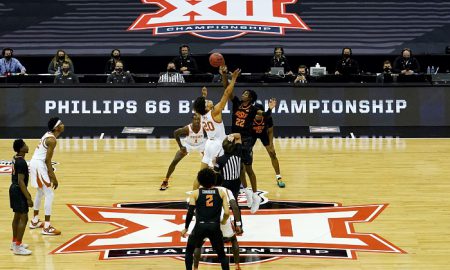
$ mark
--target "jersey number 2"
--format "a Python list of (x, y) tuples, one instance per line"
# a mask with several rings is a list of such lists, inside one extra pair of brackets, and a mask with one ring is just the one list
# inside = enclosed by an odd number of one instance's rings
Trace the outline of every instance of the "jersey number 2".
[(213, 195), (206, 195), (206, 206), (209, 207), (213, 207)]

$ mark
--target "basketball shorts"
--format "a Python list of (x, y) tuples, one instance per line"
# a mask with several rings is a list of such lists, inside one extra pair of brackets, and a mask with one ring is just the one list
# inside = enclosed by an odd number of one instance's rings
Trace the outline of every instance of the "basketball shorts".
[(201, 144), (195, 145), (191, 144), (188, 140), (184, 139), (181, 139), (181, 142), (184, 147), (186, 147), (187, 152), (189, 153), (196, 152), (203, 153), (205, 148), (206, 140)]
[(36, 160), (31, 159), (30, 164), (30, 176), (31, 186), (35, 188), (43, 188), (43, 186), (50, 187), (51, 187), (50, 176), (49, 178), (47, 167), (44, 161)]
[(254, 141), (253, 146), (256, 142), (258, 138), (265, 147), (270, 145), (270, 143), (269, 136), (267, 132), (262, 132), (261, 134), (257, 134), (253, 139)]
[(18, 213), (28, 213), (28, 209), (29, 210), (26, 198), (23, 194), (21, 190), (19, 185), (15, 184), (11, 184), (9, 191), (10, 202), (10, 206), (13, 210), (13, 212)]
[(204, 155), (202, 159), (202, 163), (208, 164), (209, 168), (214, 166), (213, 161), (214, 160), (218, 157), (222, 155), (223, 155), (222, 142), (221, 140), (213, 139), (208, 139), (206, 142), (205, 146)]
[(246, 165), (252, 165), (253, 159), (253, 143), (254, 145), (253, 138), (250, 136), (246, 137), (242, 137), (242, 154), (241, 161)]

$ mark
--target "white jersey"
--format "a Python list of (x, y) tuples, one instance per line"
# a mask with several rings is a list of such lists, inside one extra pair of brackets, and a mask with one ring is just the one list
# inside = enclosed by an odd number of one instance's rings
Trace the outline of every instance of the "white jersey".
[(47, 138), (52, 137), (56, 139), (56, 138), (53, 133), (49, 132), (48, 132), (44, 134), (39, 143), (32, 157), (32, 161), (33, 160), (45, 161), (47, 153), (47, 149), (48, 147), (45, 142)]
[(192, 129), (192, 124), (189, 124), (188, 126), (189, 132), (188, 136), (185, 137), (185, 143), (195, 147), (198, 146), (203, 145), (205, 140), (204, 135), (203, 127), (200, 124), (200, 128), (198, 132), (196, 134)]
[(210, 110), (209, 112), (202, 116), (201, 120), (203, 129), (206, 131), (208, 139), (217, 140), (221, 142), (226, 138), (225, 129), (223, 122), (218, 123), (213, 119), (212, 115), (212, 111)]

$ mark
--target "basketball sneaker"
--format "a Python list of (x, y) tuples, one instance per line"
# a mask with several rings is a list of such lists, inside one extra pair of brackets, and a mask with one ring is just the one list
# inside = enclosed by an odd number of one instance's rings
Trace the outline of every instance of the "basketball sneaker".
[(161, 185), (160, 187), (160, 191), (166, 191), (164, 190), (168, 189), (169, 185), (168, 184), (168, 180), (164, 180)]
[(276, 178), (277, 184), (280, 188), (285, 188), (285, 184), (282, 180), (282, 177), (281, 176), (277, 176)]
[(253, 203), (253, 191), (251, 189), (245, 188), (244, 187), (244, 191), (246, 196), (247, 204), (248, 208), (251, 208)]
[(18, 245), (15, 245), (13, 251), (14, 254), (17, 255), (25, 255), (23, 256), (31, 255), (32, 253), (31, 251), (25, 248), (21, 245), (17, 246)]
[(33, 222), (33, 221), (31, 218), (29, 228), (31, 229), (42, 228), (44, 227), (44, 223), (40, 220), (36, 221), (38, 222)]
[(258, 194), (254, 193), (253, 196), (253, 204), (251, 206), (251, 212), (252, 214), (257, 212), (259, 208), (261, 201), (260, 196), (259, 198)]
[[(12, 242), (10, 246), (10, 250), (14, 250), (15, 246), (16, 246), (16, 242)], [(23, 243), (19, 246), (25, 247), (23, 248), (27, 249), (29, 245), (24, 243)]]
[(41, 234), (46, 235), (60, 235), (61, 233), (62, 232), (56, 229), (52, 226), (51, 225), (47, 228), (43, 228)]

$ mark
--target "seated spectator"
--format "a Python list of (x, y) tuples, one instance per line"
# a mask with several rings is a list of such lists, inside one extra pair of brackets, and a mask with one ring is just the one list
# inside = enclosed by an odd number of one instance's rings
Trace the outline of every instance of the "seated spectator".
[(179, 67), (179, 72), (183, 74), (190, 74), (197, 73), (198, 69), (198, 67), (195, 59), (191, 56), (190, 51), (190, 47), (187, 45), (181, 45), (179, 49), (179, 56), (175, 57), (172, 61), (175, 65), (177, 67)]
[(335, 74), (338, 75), (343, 75), (345, 76), (359, 74), (359, 66), (358, 62), (354, 59), (352, 57), (352, 52), (351, 48), (342, 48), (342, 54), (341, 59), (337, 61)]
[(298, 74), (296, 77), (294, 81), (294, 84), (304, 84), (309, 82), (311, 78), (310, 77), (308, 74), (308, 70), (306, 66), (304, 65), (300, 65), (298, 69)]
[(0, 75), (7, 75), (13, 73), (19, 73), (24, 74), (27, 72), (26, 71), (25, 67), (21, 64), (19, 60), (13, 57), (13, 49), (9, 48), (4, 48), (2, 51), (2, 55), (3, 57), (0, 61)]
[(288, 60), (286, 56), (284, 54), (284, 49), (281, 47), (275, 47), (274, 51), (274, 55), (271, 59), (270, 63), (270, 67), (283, 67), (284, 69), (284, 74), (287, 75), (293, 75), (293, 73), (288, 62)]
[(117, 61), (115, 65), (115, 69), (114, 70), (107, 78), (107, 83), (112, 84), (134, 84), (135, 82), (130, 72), (124, 72), (124, 67), (122, 62), (121, 61)]
[(79, 82), (78, 78), (70, 69), (70, 64), (68, 61), (64, 61), (62, 64), (61, 72), (55, 76), (54, 83), (57, 84), (71, 85), (78, 84)]
[(116, 63), (119, 61), (123, 62), (121, 59), (121, 53), (119, 49), (113, 49), (111, 53), (111, 57), (107, 62), (105, 66), (105, 74), (110, 74), (114, 71), (116, 67)]
[(58, 74), (61, 72), (61, 68), (63, 64), (63, 62), (68, 62), (70, 66), (70, 70), (73, 74), (74, 72), (74, 68), (73, 63), (70, 58), (65, 52), (64, 50), (58, 50), (56, 54), (51, 61), (48, 67), (48, 73), (53, 74)]
[(175, 63), (171, 62), (169, 62), (167, 66), (167, 72), (161, 74), (159, 78), (158, 83), (185, 83), (185, 81), (183, 75), (177, 72)]
[(392, 71), (392, 66), (390, 61), (389, 60), (385, 60), (383, 64), (383, 69), (382, 73), (377, 74), (376, 82), (380, 83), (385, 82), (393, 82)]
[(415, 57), (412, 56), (412, 50), (408, 48), (404, 48), (401, 53), (401, 55), (396, 58), (394, 62), (394, 72), (397, 73), (404, 75), (411, 75), (416, 74), (420, 72), (420, 65), (418, 61)]

